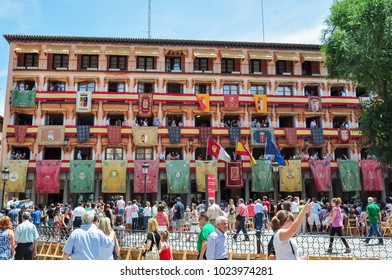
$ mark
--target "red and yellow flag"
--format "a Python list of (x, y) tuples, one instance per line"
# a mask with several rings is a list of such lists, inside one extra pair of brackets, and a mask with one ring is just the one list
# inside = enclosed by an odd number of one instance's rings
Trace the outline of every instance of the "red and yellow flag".
[(236, 155), (241, 155), (248, 156), (250, 158), (250, 162), (254, 165), (257, 165), (257, 163), (253, 156), (252, 155), (249, 151), (245, 146), (243, 142), (239, 139), (237, 139), (236, 151)]
[(254, 99), (256, 111), (258, 113), (267, 113), (267, 96), (265, 95), (254, 95)]
[(206, 112), (210, 112), (210, 105), (209, 94), (196, 94), (196, 97), (202, 111)]

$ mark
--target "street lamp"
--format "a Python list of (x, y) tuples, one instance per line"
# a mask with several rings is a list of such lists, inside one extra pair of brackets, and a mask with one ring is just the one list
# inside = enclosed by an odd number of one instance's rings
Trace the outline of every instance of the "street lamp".
[(146, 201), (147, 197), (146, 199), (147, 185), (146, 187), (148, 172), (149, 168), (149, 164), (146, 162), (145, 161), (142, 165), (142, 172), (144, 176), (144, 205), (146, 205)]
[(278, 181), (277, 177), (279, 170), (279, 164), (275, 161), (273, 162), (272, 163), (273, 178), (274, 184), (274, 202), (277, 203), (278, 195)]
[(5, 186), (6, 182), (9, 178), (9, 171), (7, 167), (6, 167), (1, 171), (2, 175), (3, 187), (1, 203), (2, 210), (4, 210), (4, 203), (6, 187)]

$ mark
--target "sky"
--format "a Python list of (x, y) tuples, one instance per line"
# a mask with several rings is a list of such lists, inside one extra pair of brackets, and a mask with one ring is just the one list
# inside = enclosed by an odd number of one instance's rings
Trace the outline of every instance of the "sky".
[[(151, 0), (151, 38), (233, 41), (319, 44), (321, 32), (334, 0)], [(75, 36), (112, 37), (129, 38), (148, 38), (148, 0), (14, 0), (0, 0), (0, 34)], [(4, 115), (4, 101), (9, 52), (9, 45), (2, 35), (0, 39), (0, 115)]]

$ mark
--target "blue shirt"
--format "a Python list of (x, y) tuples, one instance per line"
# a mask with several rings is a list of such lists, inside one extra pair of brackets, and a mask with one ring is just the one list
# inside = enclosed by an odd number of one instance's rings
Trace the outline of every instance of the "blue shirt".
[(314, 203), (310, 211), (310, 214), (315, 214), (319, 215), (319, 211), (321, 210), (321, 206), (317, 203)]
[(103, 253), (109, 248), (113, 248), (114, 242), (93, 224), (82, 224), (80, 228), (76, 229), (72, 232), (67, 240), (66, 244), (64, 245), (63, 252), (70, 255), (72, 260), (101, 260), (105, 257)]
[(228, 258), (227, 253), (226, 240), (227, 236), (221, 232), (217, 227), (214, 233), (213, 231), (209, 236), (207, 240), (207, 245), (206, 256), (207, 260), (216, 260)]
[(177, 219), (184, 219), (184, 205), (179, 201), (175, 204), (175, 208), (176, 212), (174, 213), (174, 217)]
[(20, 224), (16, 229), (15, 234), (15, 240), (19, 243), (32, 243), (39, 238), (39, 234), (35, 225), (34, 225), (28, 220), (26, 220)]
[(8, 212), (8, 216), (10, 219), (13, 225), (16, 225), (17, 223), (18, 215), (18, 211), (15, 209), (12, 210)]
[(254, 210), (256, 214), (261, 213), (265, 212), (264, 211), (264, 208), (262, 204), (260, 203), (256, 203), (254, 206)]
[(41, 214), (40, 210), (38, 210), (34, 211), (32, 214), (31, 212), (31, 216), (33, 220), (34, 225), (35, 224), (38, 224), (39, 226), (40, 222)]

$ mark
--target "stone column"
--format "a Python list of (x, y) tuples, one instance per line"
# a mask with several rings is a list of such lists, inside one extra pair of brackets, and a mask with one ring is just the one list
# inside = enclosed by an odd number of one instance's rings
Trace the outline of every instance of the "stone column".
[(94, 193), (94, 200), (97, 200), (100, 194), (100, 186), (101, 188), (100, 183), (99, 174), (96, 174), (95, 184)]
[[(64, 179), (64, 183), (63, 198), (63, 204), (68, 203), (68, 199), (69, 187), (69, 179), (67, 178), (67, 174), (64, 175), (66, 175), (66, 179)], [(75, 204), (74, 206), (76, 206)]]
[(131, 200), (131, 183), (130, 172), (127, 172), (126, 189), (125, 199), (126, 203)]
[(246, 176), (244, 176), (245, 184), (245, 196), (244, 200), (247, 201), (249, 201), (250, 197), (250, 185), (249, 183), (248, 172)]
[(31, 180), (32, 182), (32, 186), (31, 197), (31, 201), (37, 202), (36, 201), (36, 194), (35, 179), (35, 174), (33, 174), (33, 179)]

